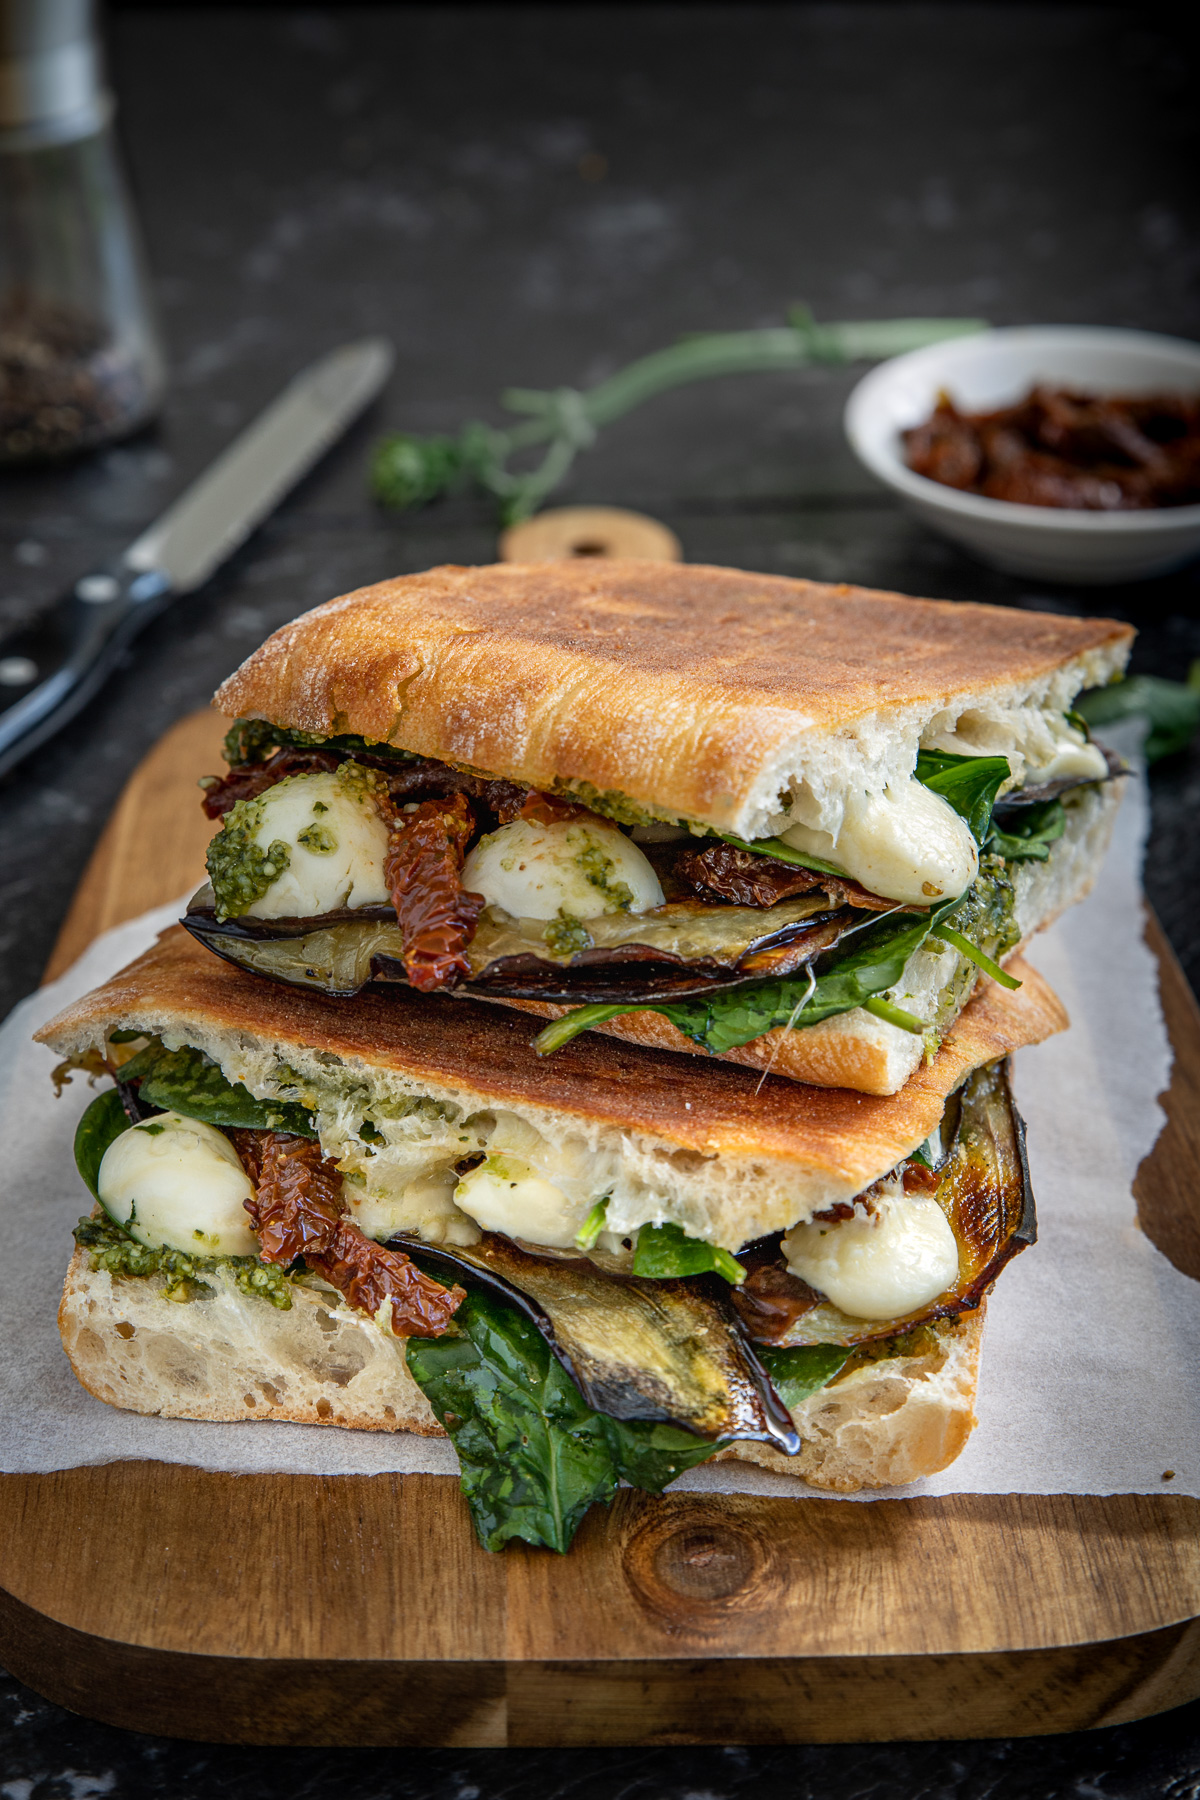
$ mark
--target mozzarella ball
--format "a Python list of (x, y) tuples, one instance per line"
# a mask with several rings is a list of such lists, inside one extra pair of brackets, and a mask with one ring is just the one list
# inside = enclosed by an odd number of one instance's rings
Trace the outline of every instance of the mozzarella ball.
[(516, 918), (551, 921), (562, 911), (580, 920), (623, 911), (637, 914), (662, 905), (665, 899), (653, 868), (641, 850), (617, 828), (590, 819), (542, 824), (519, 819), (482, 838), (465, 860), (462, 885)]
[(946, 1215), (933, 1197), (896, 1195), (883, 1196), (871, 1214), (857, 1208), (851, 1219), (811, 1221), (793, 1228), (781, 1243), (788, 1268), (850, 1317), (872, 1320), (902, 1318), (950, 1289), (958, 1277), (958, 1246)]
[(486, 1231), (494, 1231), (535, 1244), (561, 1248), (572, 1248), (586, 1210), (522, 1159), (504, 1154), (493, 1154), (463, 1177), (454, 1193), (455, 1204)]
[(254, 1189), (228, 1137), (211, 1126), (169, 1110), (125, 1131), (111, 1143), (101, 1162), (98, 1181), (100, 1200), (112, 1218), (126, 1227), (138, 1241), (151, 1248), (168, 1247), (199, 1256), (254, 1256), (258, 1247), (243, 1202), (253, 1197)]
[(904, 903), (931, 904), (964, 893), (978, 874), (978, 849), (967, 823), (942, 797), (912, 778), (879, 794), (860, 794), (849, 798), (837, 836), (796, 823), (783, 833), (783, 841), (798, 850), (836, 864), (873, 893)]
[(343, 769), (288, 777), (265, 792), (258, 801), (261, 821), (253, 840), (265, 852), (275, 840), (288, 844), (290, 856), (287, 868), (248, 909), (248, 916), (264, 918), (313, 917), (342, 908), (385, 903), (390, 898), (383, 875), (389, 832), (373, 799), (370, 787), (357, 770), (347, 773)]

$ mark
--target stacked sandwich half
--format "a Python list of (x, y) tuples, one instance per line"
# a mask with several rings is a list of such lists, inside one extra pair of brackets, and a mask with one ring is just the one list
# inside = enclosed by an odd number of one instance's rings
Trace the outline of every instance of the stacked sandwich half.
[(76, 1158), (97, 1205), (78, 1228), (59, 1323), (79, 1379), (111, 1404), (191, 1419), (269, 1418), (451, 1435), (479, 1537), (492, 1549), (515, 1536), (565, 1549), (587, 1508), (624, 1481), (656, 1491), (697, 1461), (742, 1455), (838, 1491), (906, 1482), (951, 1462), (971, 1430), (985, 1297), (1007, 1261), (1034, 1237), (1033, 1205), (1006, 1058), (1066, 1025), (1057, 999), (1019, 954), (1026, 939), (1088, 891), (1111, 832), (1120, 774), (1071, 709), (1075, 696), (1120, 674), (1132, 634), (1122, 625), (893, 596), (706, 568), (628, 562), (437, 569), (332, 600), (275, 635), (220, 689), (229, 772), (205, 782), (210, 881), (154, 949), (40, 1033), (69, 1063), (112, 1077), (82, 1118)]

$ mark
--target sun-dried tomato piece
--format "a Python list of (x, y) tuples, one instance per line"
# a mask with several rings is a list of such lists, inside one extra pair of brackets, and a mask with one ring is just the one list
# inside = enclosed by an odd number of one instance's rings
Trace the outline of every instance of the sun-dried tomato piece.
[(330, 1251), (312, 1265), (322, 1276), (341, 1291), (352, 1306), (374, 1317), (387, 1299), (391, 1301), (392, 1330), (402, 1336), (441, 1336), (465, 1296), (465, 1290), (457, 1285), (447, 1289), (421, 1272), (403, 1252), (393, 1251), (366, 1237), (359, 1228), (344, 1219), (339, 1225)]
[(211, 819), (222, 818), (238, 801), (252, 799), (284, 779), (296, 775), (335, 770), (342, 759), (333, 753), (317, 749), (284, 748), (268, 761), (234, 768), (223, 778), (209, 778), (202, 804), (204, 812)]
[(397, 1335), (441, 1336), (466, 1294), (461, 1287), (446, 1288), (421, 1272), (406, 1255), (377, 1244), (344, 1216), (341, 1175), (315, 1141), (283, 1133), (246, 1130), (229, 1134), (256, 1188), (255, 1198), (246, 1202), (264, 1262), (286, 1265), (299, 1258), (343, 1293), (352, 1306), (374, 1317), (387, 1299), (391, 1301), (391, 1327)]
[(767, 908), (797, 894), (823, 888), (833, 903), (841, 903), (868, 910), (926, 910), (914, 907), (897, 908), (897, 902), (875, 895), (848, 878), (818, 872), (720, 842), (698, 851), (689, 850), (676, 857), (673, 874), (704, 900)]
[(256, 1132), (257, 1148), (258, 1170), (247, 1169), (256, 1187), (255, 1199), (245, 1202), (265, 1261), (286, 1265), (302, 1256), (308, 1262), (332, 1248), (343, 1209), (340, 1175), (335, 1165), (324, 1157), (316, 1141), (280, 1132)]
[(473, 936), (486, 899), (463, 888), (460, 877), (467, 845), (477, 823), (470, 801), (461, 793), (416, 804), (411, 811), (389, 810), (389, 842), (383, 872), (403, 934), (403, 963), (409, 982), (421, 992), (453, 985), (471, 972), (465, 951)]

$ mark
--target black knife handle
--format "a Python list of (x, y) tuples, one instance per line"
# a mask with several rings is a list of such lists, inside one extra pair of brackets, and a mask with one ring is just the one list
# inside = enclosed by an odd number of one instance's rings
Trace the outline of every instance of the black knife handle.
[(56, 734), (100, 688), (128, 644), (173, 597), (169, 579), (158, 570), (136, 571), (118, 566), (86, 574), (41, 616), (0, 643), (0, 778), (7, 774), (29, 754)]

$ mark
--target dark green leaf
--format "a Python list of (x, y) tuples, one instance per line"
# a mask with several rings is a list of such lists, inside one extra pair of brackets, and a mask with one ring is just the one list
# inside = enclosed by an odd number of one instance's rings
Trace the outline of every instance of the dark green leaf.
[(1132, 717), (1144, 719), (1147, 728), (1143, 746), (1147, 762), (1152, 763), (1186, 748), (1200, 727), (1200, 683), (1196, 678), (1199, 665), (1193, 663), (1187, 684), (1145, 675), (1137, 675), (1082, 695), (1076, 703), (1077, 709), (1092, 728)]
[(255, 1099), (243, 1085), (228, 1082), (215, 1062), (190, 1046), (172, 1052), (156, 1042), (124, 1065), (120, 1073), (123, 1082), (140, 1082), (139, 1096), (143, 1104), (183, 1114), (221, 1128), (277, 1130), (309, 1137), (316, 1137), (311, 1115), (299, 1105), (280, 1101)]
[(735, 1285), (745, 1279), (745, 1270), (730, 1253), (686, 1235), (681, 1227), (673, 1223), (643, 1225), (639, 1230), (632, 1271), (636, 1276), (658, 1279), (680, 1278), (714, 1272)]
[(407, 1364), (453, 1441), (462, 1469), (462, 1485), (479, 1539), (487, 1550), (499, 1550), (511, 1537), (565, 1552), (589, 1506), (610, 1501), (619, 1479), (657, 1493), (682, 1471), (709, 1457), (722, 1445), (667, 1424), (610, 1419), (591, 1410), (534, 1325), (514, 1308), (474, 1287), (454, 1317), (460, 1335), (407, 1341)]
[(79, 1121), (74, 1140), (74, 1154), (78, 1171), (95, 1198), (99, 1199), (98, 1183), (99, 1169), (105, 1153), (113, 1141), (129, 1128), (130, 1122), (116, 1089), (106, 1089), (91, 1102)]
[(347, 734), (326, 737), (319, 734), (281, 727), (264, 720), (236, 720), (224, 739), (224, 757), (231, 767), (264, 761), (278, 748), (323, 748), (345, 755), (368, 754), (403, 761), (414, 761), (413, 754), (383, 742), (372, 742), (360, 736)]
[(407, 1341), (407, 1364), (454, 1443), (462, 1469), (462, 1486), (478, 1537), (486, 1549), (496, 1551), (511, 1537), (565, 1552), (589, 1506), (610, 1500), (618, 1479), (603, 1421), (589, 1408), (534, 1326), (517, 1311), (475, 1288), (455, 1314), (455, 1325), (463, 1335)]
[(1039, 804), (1015, 809), (1005, 817), (1005, 829), (993, 822), (986, 849), (1010, 861), (1047, 860), (1051, 845), (1063, 835), (1066, 825), (1066, 813), (1060, 799), (1052, 799)]
[(915, 774), (922, 784), (945, 799), (968, 824), (978, 844), (982, 846), (988, 838), (993, 804), (1000, 786), (1010, 778), (1011, 770), (1006, 757), (969, 757), (943, 752), (922, 750), (918, 755)]
[(722, 1447), (722, 1442), (701, 1438), (674, 1425), (644, 1421), (621, 1421), (602, 1416), (602, 1423), (617, 1474), (632, 1486), (653, 1493), (659, 1493), (680, 1474), (704, 1461)]
[(805, 868), (818, 872), (846, 876), (846, 871), (838, 865), (799, 851), (786, 844), (782, 839), (774, 837), (754, 840), (746, 840), (728, 833), (717, 832), (712, 834), (730, 844), (753, 853), (767, 855), (786, 864)]
[(853, 1352), (853, 1347), (822, 1344), (781, 1349), (756, 1348), (759, 1358), (766, 1370), (777, 1393), (789, 1409), (793, 1409), (828, 1383), (840, 1370)]
[(896, 914), (864, 929), (852, 941), (855, 947), (843, 955), (832, 953), (834, 960), (817, 977), (808, 1000), (809, 981), (802, 976), (722, 990), (711, 996), (688, 1001), (656, 1004), (651, 1009), (663, 1012), (679, 1030), (717, 1055), (741, 1045), (793, 1020), (802, 1027), (862, 1005), (869, 998), (897, 985), (909, 958), (922, 946), (932, 926), (961, 903), (955, 898), (924, 914)]

